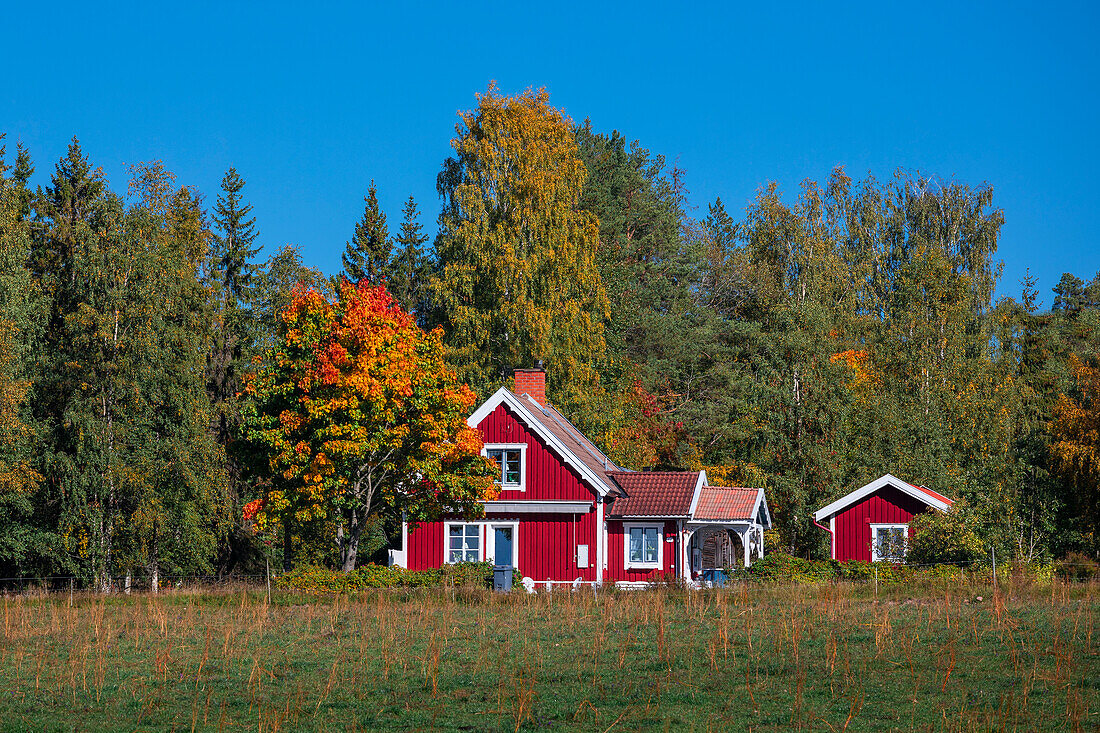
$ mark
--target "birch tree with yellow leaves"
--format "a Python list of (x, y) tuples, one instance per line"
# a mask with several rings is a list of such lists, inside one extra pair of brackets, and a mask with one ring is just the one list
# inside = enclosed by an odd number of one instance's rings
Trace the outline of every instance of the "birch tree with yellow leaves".
[(545, 89), (506, 97), (491, 84), (472, 110), (461, 112), (452, 144), (455, 154), (446, 161), (436, 184), (443, 200), (438, 247), (441, 269), (431, 288), (459, 376), (483, 394), (504, 381), (515, 367), (529, 366), (536, 360), (546, 361), (551, 397), (565, 407), (581, 405), (592, 394), (597, 378), (594, 366), (605, 352), (603, 327), (609, 306), (595, 261), (599, 232), (596, 217), (579, 206), (587, 171), (579, 158), (572, 123), (565, 114), (551, 106)]

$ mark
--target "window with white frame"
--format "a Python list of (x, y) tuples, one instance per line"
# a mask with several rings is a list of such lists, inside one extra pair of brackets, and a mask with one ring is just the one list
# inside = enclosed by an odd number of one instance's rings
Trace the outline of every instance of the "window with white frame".
[(447, 535), (446, 563), (468, 562), (479, 562), (482, 556), (481, 525), (474, 523), (450, 523), (446, 525)]
[(872, 561), (888, 561), (899, 562), (904, 561), (907, 550), (908, 524), (871, 524), (871, 539)]
[(485, 447), (485, 455), (496, 464), (498, 471), (495, 477), (495, 482), (503, 489), (525, 491), (525, 460), (526, 444), (490, 444)]
[(629, 523), (624, 525), (624, 550), (625, 566), (631, 568), (657, 568), (661, 566), (662, 556), (662, 526), (658, 524), (635, 524)]

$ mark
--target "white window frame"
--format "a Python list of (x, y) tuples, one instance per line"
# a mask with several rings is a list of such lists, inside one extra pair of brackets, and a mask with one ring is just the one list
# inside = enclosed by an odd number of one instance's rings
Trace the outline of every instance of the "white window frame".
[[(651, 522), (625, 522), (623, 528), (624, 569), (659, 569), (663, 567), (664, 524)], [(658, 538), (657, 545), (657, 557), (655, 562), (635, 562), (630, 560), (630, 533), (631, 529), (656, 529)]]
[(513, 536), (512, 543), (512, 556), (510, 560), (511, 567), (518, 567), (519, 545), (519, 521), (497, 521), (487, 520), (467, 522), (457, 520), (444, 522), (443, 559), (444, 564), (455, 564), (450, 559), (450, 552), (449, 541), (451, 528), (457, 526), (478, 526), (479, 544), (477, 562), (495, 562), (495, 529), (499, 527), (507, 527), (512, 529)]
[(520, 480), (518, 485), (513, 485), (505, 484), (503, 480), (505, 467), (501, 465), (501, 472), (498, 478), (494, 479), (502, 491), (516, 491), (525, 492), (527, 472), (526, 459), (527, 443), (491, 443), (484, 445), (481, 454), (487, 458), (489, 450), (518, 450), (520, 453)]
[(457, 562), (467, 562), (471, 561), (467, 559), (456, 561), (450, 559), (450, 535), (452, 527), (462, 527), (475, 526), (478, 530), (478, 535), (477, 562), (483, 561), (485, 554), (485, 535), (483, 523), (479, 522), (471, 522), (453, 521), (444, 523), (443, 552), (443, 562), (446, 564), (454, 564)]
[(872, 562), (891, 561), (896, 562), (904, 558), (882, 557), (878, 556), (878, 548), (877, 535), (879, 529), (895, 529), (900, 528), (903, 532), (903, 540), (907, 548), (908, 545), (908, 531), (909, 525), (906, 523), (870, 523), (871, 543), (871, 552)]

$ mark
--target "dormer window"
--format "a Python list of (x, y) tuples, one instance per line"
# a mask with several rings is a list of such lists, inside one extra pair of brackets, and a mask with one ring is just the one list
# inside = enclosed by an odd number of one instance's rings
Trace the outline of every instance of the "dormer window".
[(526, 444), (490, 444), (485, 447), (485, 455), (497, 465), (498, 471), (495, 480), (502, 490), (525, 490), (525, 460)]

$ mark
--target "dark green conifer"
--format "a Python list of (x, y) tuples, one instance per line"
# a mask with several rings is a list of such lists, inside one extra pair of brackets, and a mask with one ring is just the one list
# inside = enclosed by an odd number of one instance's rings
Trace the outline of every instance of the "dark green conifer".
[(364, 198), (365, 205), (363, 215), (357, 224), (351, 241), (347, 243), (342, 259), (345, 276), (354, 283), (364, 279), (373, 284), (379, 284), (389, 279), (393, 272), (392, 245), (389, 235), (385, 215), (379, 207), (376, 185), (372, 179), (367, 194)]
[(407, 311), (419, 315), (424, 310), (423, 306), (428, 278), (427, 268), (429, 264), (423, 247), (429, 238), (423, 233), (423, 227), (418, 220), (418, 206), (411, 195), (404, 204), (401, 231), (395, 242), (397, 246), (393, 259), (389, 290)]

